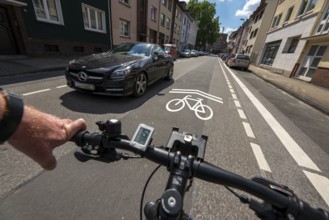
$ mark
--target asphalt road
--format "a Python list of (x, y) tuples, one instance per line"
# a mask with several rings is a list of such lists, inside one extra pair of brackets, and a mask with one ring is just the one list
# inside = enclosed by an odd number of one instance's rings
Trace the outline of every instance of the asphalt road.
[[(245, 177), (262, 176), (288, 186), (302, 199), (307, 200), (311, 205), (329, 209), (329, 169), (328, 142), (329, 121), (328, 117), (284, 93), (248, 72), (226, 68), (218, 58), (206, 56), (197, 58), (181, 59), (175, 62), (174, 80), (169, 82), (162, 81), (151, 86), (146, 95), (140, 98), (94, 96), (77, 92), (65, 86), (65, 79), (57, 73), (49, 73), (53, 77), (34, 80), (30, 78), (25, 81), (21, 79), (17, 83), (7, 84), (3, 86), (23, 96), (26, 103), (57, 116), (75, 118), (82, 117), (86, 119), (89, 131), (96, 131), (95, 121), (117, 118), (121, 120), (124, 133), (131, 137), (139, 123), (145, 123), (155, 128), (153, 143), (159, 145), (166, 145), (173, 127), (199, 135), (205, 134), (209, 137), (204, 160)], [(79, 162), (73, 157), (74, 144), (68, 143), (54, 152), (59, 160), (57, 169), (50, 172), (43, 171), (32, 161), (6, 145), (1, 147), (0, 160), (0, 219), (115, 219), (138, 219), (141, 192), (148, 177), (157, 165), (144, 159), (130, 159), (108, 164), (95, 161)], [(252, 212), (222, 186), (195, 180), (191, 189), (186, 195), (184, 209), (195, 219), (256, 219)], [(174, 99), (182, 99), (188, 95), (193, 99), (202, 98), (202, 103), (209, 106), (213, 113), (209, 120), (202, 120), (206, 115), (197, 116), (193, 110), (193, 100), (180, 111), (172, 112), (166, 108), (168, 102)], [(151, 181), (144, 201), (152, 201), (159, 198), (165, 187), (168, 175), (165, 168), (161, 168)]]

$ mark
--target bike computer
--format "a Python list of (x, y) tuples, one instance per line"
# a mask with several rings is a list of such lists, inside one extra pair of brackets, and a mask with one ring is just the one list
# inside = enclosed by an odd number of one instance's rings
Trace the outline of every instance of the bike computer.
[(151, 138), (153, 134), (154, 128), (150, 126), (143, 124), (139, 124), (138, 128), (136, 130), (132, 139), (132, 142), (136, 145), (134, 146), (138, 148), (141, 150), (145, 151), (151, 140)]

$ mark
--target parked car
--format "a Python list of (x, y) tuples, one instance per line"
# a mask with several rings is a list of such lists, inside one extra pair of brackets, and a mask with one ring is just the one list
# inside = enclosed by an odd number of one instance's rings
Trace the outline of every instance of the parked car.
[(86, 91), (95, 94), (99, 94), (119, 96), (123, 96), (132, 94), (135, 96), (142, 96), (146, 91), (148, 86), (158, 80), (164, 78), (168, 80), (172, 80), (174, 63), (173, 62), (173, 57), (165, 53), (165, 52), (158, 44), (144, 43), (136, 42), (138, 43), (128, 43), (122, 44), (110, 52), (95, 54), (71, 61), (66, 69), (65, 74), (68, 86), (77, 90)]
[(225, 60), (229, 54), (230, 53), (223, 53), (219, 54), (219, 56), (224, 62)]
[(192, 49), (191, 52), (191, 57), (198, 57), (199, 56), (199, 52), (196, 50)]
[(171, 55), (174, 59), (175, 61), (178, 55), (177, 52), (177, 48), (175, 44), (163, 44), (162, 47), (167, 54)]
[(248, 69), (250, 64), (250, 60), (249, 56), (242, 54), (233, 54), (235, 55), (231, 57), (228, 61), (228, 66), (231, 67), (239, 67), (244, 69)]
[(184, 50), (180, 52), (180, 56), (182, 57), (189, 58), (191, 57), (191, 51), (188, 49), (184, 49)]
[(224, 61), (227, 66), (228, 64), (229, 59), (233, 56), (235, 56), (235, 54), (228, 54), (225, 59), (225, 61)]

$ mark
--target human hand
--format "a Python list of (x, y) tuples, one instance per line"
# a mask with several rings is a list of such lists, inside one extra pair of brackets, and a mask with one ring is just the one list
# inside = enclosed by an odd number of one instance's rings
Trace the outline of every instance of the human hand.
[(67, 142), (77, 132), (86, 129), (86, 122), (82, 119), (78, 119), (74, 121), (70, 119), (61, 119), (52, 115), (44, 113), (30, 107), (25, 106), (22, 120), (16, 131), (8, 140), (9, 144), (18, 150), (30, 157), (46, 170), (53, 170), (56, 166), (56, 159), (53, 154), (53, 150), (57, 147)]

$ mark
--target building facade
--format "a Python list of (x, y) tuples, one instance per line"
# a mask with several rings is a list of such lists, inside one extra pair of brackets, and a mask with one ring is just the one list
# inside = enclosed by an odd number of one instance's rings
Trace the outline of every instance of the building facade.
[(300, 40), (311, 36), (313, 27), (316, 23), (317, 18), (324, 4), (325, 0), (294, 0), (286, 1), (280, 0), (275, 13), (268, 33), (265, 42), (265, 47), (260, 62), (262, 66), (271, 70), (272, 71), (289, 76), (293, 70), (298, 59), (306, 43), (306, 40)]
[[(1, 17), (5, 17), (8, 22), (8, 27), (12, 22), (10, 31), (12, 36), (9, 40), (15, 49), (10, 53), (19, 54), (25, 54), (38, 56), (67, 55), (78, 55), (86, 53), (96, 53), (109, 50), (111, 37), (109, 29), (109, 14), (107, 1), (99, 1), (95, 2), (91, 0), (86, 0), (82, 3), (81, 1), (73, 1), (55, 0), (49, 1), (43, 0), (39, 1), (35, 0), (27, 0), (25, 1), (14, 1), (16, 5), (12, 5), (10, 0), (0, 4), (1, 13)], [(1, 46), (0, 51), (6, 53), (6, 49)]]
[[(197, 26), (191, 17), (187, 16), (188, 20), (187, 24), (183, 27), (183, 19), (188, 11), (180, 5), (187, 3), (176, 0), (102, 0), (97, 1), (87, 0), (70, 1), (60, 0), (1, 0), (0, 5), (0, 24), (3, 28), (1, 30), (0, 54), (25, 54), (35, 56), (42, 56), (47, 55), (51, 56), (68, 55), (72, 56), (89, 54), (107, 51), (122, 43), (138, 41), (156, 43), (160, 44), (169, 43), (176, 44), (179, 49), (182, 41), (184, 43), (183, 47), (194, 47), (197, 30)], [(189, 29), (193, 32), (188, 33)]]
[(248, 34), (248, 39), (245, 50), (245, 54), (249, 55), (252, 63), (259, 64), (260, 62), (260, 55), (264, 48), (264, 44), (266, 37), (268, 31), (274, 14), (279, 0), (262, 0), (259, 6), (253, 13), (250, 17), (252, 23), (249, 29)]

